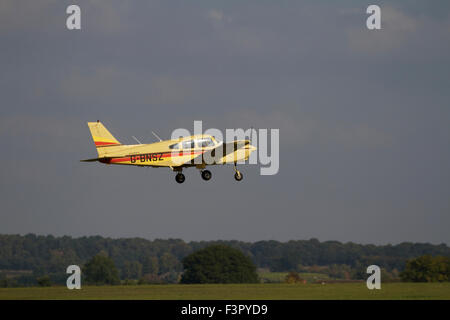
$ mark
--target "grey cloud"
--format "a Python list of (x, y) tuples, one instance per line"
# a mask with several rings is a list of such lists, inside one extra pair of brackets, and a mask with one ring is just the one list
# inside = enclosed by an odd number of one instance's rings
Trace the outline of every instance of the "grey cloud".
[[(448, 1), (392, 1), (380, 3), (385, 21), (381, 33), (370, 33), (365, 27), (365, 4), (353, 1), (340, 2), (194, 1), (77, 1), (82, 10), (82, 31), (72, 32), (65, 29), (65, 10), (70, 1), (7, 1), (0, 2), (0, 53), (2, 100), (0, 111), (0, 148), (5, 156), (0, 167), (1, 232), (113, 236), (174, 237), (189, 240), (236, 239), (253, 241), (270, 238), (280, 240), (316, 238), (327, 240), (382, 243), (408, 241), (449, 242), (450, 149), (449, 144), (450, 6)], [(259, 176), (259, 166), (242, 166), (245, 177), (241, 184), (235, 183), (231, 166), (214, 167), (212, 183), (204, 183), (194, 169), (186, 170), (187, 182), (179, 187), (173, 180), (173, 173), (163, 169), (148, 169), (80, 163), (80, 159), (94, 157), (96, 152), (85, 121), (101, 120), (120, 141), (133, 144), (132, 135), (146, 142), (154, 141), (151, 129), (166, 139), (174, 128), (192, 128), (193, 120), (204, 120), (204, 128), (280, 128), (280, 172), (274, 176)]]

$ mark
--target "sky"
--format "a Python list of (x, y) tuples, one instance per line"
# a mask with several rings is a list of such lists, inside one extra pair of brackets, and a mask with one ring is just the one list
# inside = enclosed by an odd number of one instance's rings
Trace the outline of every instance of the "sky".
[[(188, 241), (231, 239), (246, 241), (275, 240), (282, 241), (311, 239), (380, 244), (408, 242), (450, 243), (450, 3), (446, 1), (237, 1), (135, 1), (53, 0), (27, 1), (3, 0), (0, 4), (0, 148), (2, 155), (0, 170), (0, 233), (84, 236), (97, 235), (108, 237), (178, 238)], [(203, 128), (257, 128), (280, 129), (280, 168), (276, 175), (260, 176), (260, 165), (240, 166), (245, 180), (236, 183), (232, 166), (211, 167), (213, 178), (205, 183), (196, 169), (185, 169), (186, 183), (176, 184), (172, 170), (84, 163), (78, 160), (97, 156), (86, 122), (100, 120), (121, 143), (134, 144), (133, 136), (146, 143), (155, 142), (151, 131), (168, 140), (175, 128), (192, 130), (194, 120), (203, 120)], [(81, 30), (68, 30), (66, 9), (72, 3), (81, 7)], [(381, 30), (368, 30), (366, 9), (372, 3), (381, 7)]]

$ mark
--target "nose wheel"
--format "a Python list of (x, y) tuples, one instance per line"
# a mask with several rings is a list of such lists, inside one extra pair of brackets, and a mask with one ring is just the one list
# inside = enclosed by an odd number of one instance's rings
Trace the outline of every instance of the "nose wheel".
[(176, 182), (181, 184), (182, 183), (185, 181), (185, 177), (184, 174), (180, 173), (178, 173), (175, 177)]
[(210, 171), (208, 170), (204, 170), (202, 171), (201, 172), (201, 176), (203, 180), (207, 181), (211, 179), (212, 175)]
[(243, 179), (243, 175), (238, 169), (237, 171), (236, 164), (234, 167), (235, 173), (234, 177), (236, 181), (241, 181)]

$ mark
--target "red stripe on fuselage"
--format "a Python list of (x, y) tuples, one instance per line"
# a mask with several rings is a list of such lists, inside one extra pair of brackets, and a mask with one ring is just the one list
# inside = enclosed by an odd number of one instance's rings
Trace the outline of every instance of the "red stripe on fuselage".
[[(186, 156), (191, 155), (202, 154), (206, 151), (193, 151), (191, 152), (168, 152), (162, 153), (161, 157), (164, 158), (168, 158), (180, 156)], [(131, 156), (127, 156), (127, 157), (114, 158), (108, 159), (107, 163), (117, 163), (131, 161)], [(143, 163), (140, 161), (140, 157), (143, 156), (155, 154), (158, 155), (158, 159), (161, 153), (150, 153), (148, 154), (142, 154), (134, 155), (132, 156), (136, 158), (136, 163)], [(147, 162), (147, 158), (146, 157), (146, 161), (142, 162)], [(149, 163), (152, 160), (148, 160)]]

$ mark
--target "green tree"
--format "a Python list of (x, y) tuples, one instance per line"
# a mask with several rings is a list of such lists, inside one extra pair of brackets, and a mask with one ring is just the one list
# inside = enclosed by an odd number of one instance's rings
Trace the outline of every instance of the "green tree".
[(13, 287), (17, 284), (16, 283), (15, 279), (11, 278), (8, 278), (6, 274), (2, 273), (0, 273), (0, 287), (5, 288), (9, 287)]
[(167, 252), (163, 254), (159, 260), (159, 272), (162, 273), (166, 273), (176, 271), (180, 271), (181, 269), (181, 264), (179, 260), (172, 254), (168, 252)]
[(450, 281), (450, 258), (441, 256), (433, 257), (430, 255), (425, 255), (414, 259), (408, 260), (406, 264), (405, 270), (400, 274), (402, 281), (423, 282), (439, 282)]
[(108, 284), (113, 285), (119, 283), (119, 274), (117, 269), (114, 264), (113, 260), (106, 256), (101, 254), (95, 256), (88, 262), (86, 264), (83, 269), (83, 274), (85, 278), (86, 283), (90, 284), (99, 285)]
[(347, 280), (350, 279), (351, 270), (350, 266), (346, 265), (341, 265), (333, 264), (328, 267), (327, 275), (328, 274), (330, 278), (345, 279)]
[(158, 258), (155, 256), (146, 256), (143, 261), (143, 274), (152, 274), (157, 275), (159, 271), (159, 265)]
[(189, 255), (183, 259), (184, 273), (181, 279), (181, 283), (258, 283), (258, 278), (255, 266), (249, 257), (245, 256), (240, 250), (224, 245), (213, 245), (197, 251)]
[(127, 261), (124, 263), (123, 274), (123, 278), (128, 279), (137, 279), (141, 278), (142, 274), (142, 264), (137, 261)]

